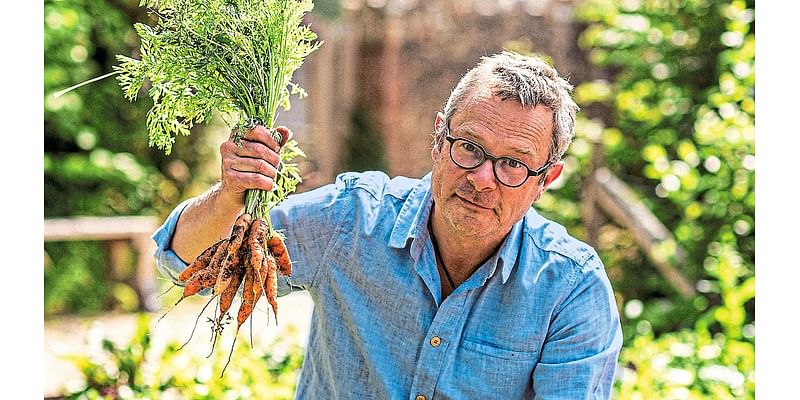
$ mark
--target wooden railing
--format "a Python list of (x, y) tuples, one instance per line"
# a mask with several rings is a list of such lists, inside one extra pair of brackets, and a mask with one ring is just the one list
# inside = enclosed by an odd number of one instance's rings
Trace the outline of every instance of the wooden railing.
[(598, 246), (597, 239), (604, 217), (608, 217), (619, 225), (630, 231), (636, 243), (660, 273), (683, 298), (690, 298), (696, 294), (695, 288), (679, 269), (686, 261), (685, 252), (677, 242), (672, 234), (638, 197), (632, 189), (603, 165), (601, 144), (594, 144), (591, 175), (583, 190), (582, 201), (582, 208), (583, 219), (587, 232), (588, 241), (594, 246)]
[(109, 272), (116, 279), (126, 279), (117, 272), (122, 270), (128, 258), (126, 254), (130, 245), (136, 254), (135, 272), (131, 283), (138, 295), (140, 308), (149, 311), (153, 311), (160, 308), (157, 298), (154, 259), (155, 244), (150, 236), (158, 226), (159, 222), (156, 217), (140, 216), (123, 216), (119, 217), (79, 217), (44, 219), (44, 241), (72, 241), (85, 240), (106, 242), (109, 255)]

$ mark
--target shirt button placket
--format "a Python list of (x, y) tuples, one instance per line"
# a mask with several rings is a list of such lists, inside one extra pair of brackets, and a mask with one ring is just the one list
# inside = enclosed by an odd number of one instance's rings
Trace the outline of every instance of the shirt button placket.
[[(430, 340), (429, 342), (431, 346), (435, 348), (441, 345), (442, 341), (440, 337), (438, 336), (433, 336)], [(415, 397), (415, 400), (427, 400), (425, 396), (421, 394)]]
[(467, 296), (453, 298), (444, 303), (437, 311), (433, 320), (428, 328), (428, 335), (423, 344), (418, 359), (410, 394), (412, 399), (419, 400), (427, 400), (436, 390), (437, 381), (446, 367), (447, 350), (449, 345), (447, 338), (453, 336), (453, 330), (458, 329)]

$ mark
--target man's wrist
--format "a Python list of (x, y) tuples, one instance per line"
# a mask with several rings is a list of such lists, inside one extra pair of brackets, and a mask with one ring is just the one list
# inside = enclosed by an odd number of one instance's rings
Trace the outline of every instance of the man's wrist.
[(226, 215), (237, 215), (241, 213), (244, 206), (244, 194), (240, 193), (231, 193), (233, 192), (223, 190), (219, 181), (211, 190), (209, 194), (209, 199), (214, 206), (214, 208)]

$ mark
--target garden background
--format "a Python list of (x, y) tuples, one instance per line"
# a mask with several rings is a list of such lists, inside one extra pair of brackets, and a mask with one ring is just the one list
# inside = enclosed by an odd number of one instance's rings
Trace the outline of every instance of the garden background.
[[(393, 175), (421, 176), (426, 172), (433, 118), (459, 77), (483, 55), (507, 49), (544, 55), (576, 86), (575, 96), (582, 109), (575, 139), (565, 159), (565, 174), (535, 207), (566, 227), (573, 235), (595, 245), (605, 262), (623, 320), (625, 340), (613, 395), (618, 399), (687, 398), (755, 398), (755, 1), (648, 0), (512, 1), (319, 0), (309, 20), (324, 44), (295, 76), (310, 96), (294, 101), (278, 122), (290, 126), (309, 157), (301, 164), (305, 191), (326, 184), (340, 171), (378, 169)], [(154, 21), (135, 1), (44, 1), (44, 219), (84, 216), (151, 216), (160, 221), (181, 200), (201, 192), (218, 178), (218, 146), (227, 136), (227, 128), (218, 121), (178, 139), (171, 156), (148, 147), (144, 121), (150, 105), (146, 95), (130, 104), (111, 78), (54, 98), (57, 90), (111, 71), (116, 54), (135, 55), (139, 49), (132, 23)], [(241, 339), (230, 371), (223, 380), (213, 375), (228, 351), (217, 351), (213, 361), (175, 351), (180, 342), (154, 345), (149, 340), (158, 313), (146, 313), (122, 340), (104, 342), (101, 334), (71, 359), (82, 377), (57, 393), (85, 399), (102, 395), (162, 398), (290, 397), (302, 355), (303, 337), (256, 335), (254, 351)], [(69, 319), (79, 326), (108, 316), (134, 313), (145, 307), (134, 279), (137, 254), (130, 249), (113, 254), (102, 241), (45, 241), (44, 270), (44, 327)], [(599, 210), (588, 221), (583, 197), (599, 164), (621, 179), (670, 234), (649, 250), (639, 246), (635, 232)], [(660, 265), (667, 265), (690, 283), (688, 291), (666, 278)]]

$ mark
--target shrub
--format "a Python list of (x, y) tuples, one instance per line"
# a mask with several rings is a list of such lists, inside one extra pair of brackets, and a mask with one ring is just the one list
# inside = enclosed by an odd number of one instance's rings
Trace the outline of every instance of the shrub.
[(250, 348), (246, 340), (238, 340), (232, 361), (221, 379), (219, 375), (228, 358), (228, 352), (216, 350), (210, 359), (194, 356), (188, 350), (179, 350), (179, 343), (169, 342), (164, 349), (157, 349), (150, 345), (151, 320), (147, 314), (141, 314), (138, 319), (136, 332), (128, 343), (116, 344), (105, 337), (87, 342), (87, 352), (67, 357), (82, 373), (82, 381), (71, 384), (64, 396), (69, 399), (210, 399), (266, 398), (275, 399), (293, 399), (300, 367), (303, 361), (303, 350), (297, 340), (297, 332), (290, 327), (273, 341), (262, 347)]

